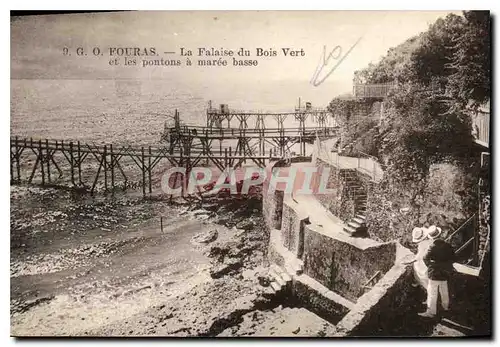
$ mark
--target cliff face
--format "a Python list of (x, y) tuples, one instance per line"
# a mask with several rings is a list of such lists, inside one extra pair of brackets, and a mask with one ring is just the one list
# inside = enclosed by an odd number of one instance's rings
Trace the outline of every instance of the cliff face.
[[(414, 227), (434, 224), (440, 227), (449, 235), (467, 220), (476, 211), (470, 201), (475, 200), (473, 188), (475, 184), (475, 178), (473, 173), (467, 172), (454, 164), (437, 164), (432, 166), (428, 178), (419, 182), (404, 185), (385, 182), (374, 185), (368, 196), (368, 213), (367, 224), (371, 234), (383, 240), (397, 239), (408, 247), (412, 248), (411, 237), (411, 231)], [(457, 247), (473, 235), (473, 229), (469, 228), (452, 239), (452, 244)]]

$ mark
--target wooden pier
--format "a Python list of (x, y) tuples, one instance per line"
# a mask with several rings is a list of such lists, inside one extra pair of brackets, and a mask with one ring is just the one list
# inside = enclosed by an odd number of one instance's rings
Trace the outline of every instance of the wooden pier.
[[(219, 109), (214, 109), (210, 102), (206, 112), (206, 126), (186, 125), (181, 125), (179, 113), (175, 110), (174, 123), (169, 126), (165, 126), (164, 138), (169, 144), (171, 153), (179, 152), (182, 148), (185, 154), (189, 149), (196, 149), (204, 153), (212, 151), (213, 146), (221, 148), (230, 143), (239, 155), (256, 156), (266, 156), (268, 151), (274, 151), (281, 156), (288, 154), (293, 155), (293, 146), (298, 145), (298, 156), (306, 156), (306, 144), (312, 144), (317, 137), (326, 138), (338, 136), (338, 127), (329, 127), (325, 125), (330, 114), (326, 109), (297, 107), (294, 112), (269, 112), (263, 113), (259, 112), (230, 110), (224, 103)], [(285, 127), (285, 121), (289, 116), (293, 116), (298, 125), (297, 127)], [(306, 121), (309, 117), (313, 118), (317, 126), (311, 127), (306, 127)], [(268, 118), (275, 119), (275, 126), (270, 128)], [(250, 119), (252, 119), (254, 125), (252, 128)]]
[(255, 130), (266, 129), (269, 125), (269, 120), (274, 120), (279, 130), (285, 128), (285, 120), (292, 118), (300, 123), (298, 127), (302, 129), (306, 128), (306, 120), (310, 118), (320, 128), (325, 127), (330, 114), (328, 110), (323, 108), (301, 107), (299, 101), (299, 107), (295, 107), (294, 111), (286, 112), (266, 112), (256, 111), (238, 110), (230, 109), (227, 104), (221, 104), (219, 109), (213, 107), (210, 101), (206, 113), (206, 124), (207, 128), (250, 128), (249, 122), (252, 118)]
[[(289, 113), (272, 113), (232, 112), (222, 107), (220, 112), (209, 107), (207, 111), (207, 126), (189, 125), (181, 124), (179, 112), (175, 111), (174, 124), (169, 127), (166, 123), (161, 145), (155, 146), (141, 146), (86, 143), (78, 141), (10, 137), (10, 161), (11, 183), (16, 184), (22, 183), (48, 185), (68, 185), (87, 188), (93, 194), (99, 186), (102, 190), (114, 192), (116, 188), (141, 187), (144, 196), (150, 195), (161, 180), (162, 173), (171, 167), (185, 167), (187, 178), (195, 166), (210, 166), (222, 171), (228, 168), (238, 168), (248, 163), (262, 168), (271, 161), (278, 160), (285, 157), (306, 156), (306, 146), (313, 143), (317, 138), (326, 138), (338, 136), (338, 127), (326, 127), (327, 112), (321, 109), (299, 108)], [(299, 127), (285, 127), (285, 118), (292, 115), (299, 121)], [(318, 127), (305, 127), (305, 120), (310, 116), (315, 117)], [(278, 122), (276, 127), (266, 127), (265, 117), (274, 117)], [(252, 116), (257, 127), (251, 128), (247, 122)], [(239, 121), (237, 127), (230, 127), (233, 118)], [(222, 120), (226, 120), (228, 127), (222, 127)], [(293, 151), (297, 146), (299, 154)]]
[[(198, 150), (204, 154), (210, 153), (219, 147), (219, 153), (224, 146), (231, 146), (238, 155), (246, 156), (251, 159), (254, 157), (267, 157), (268, 153), (273, 151), (282, 157), (286, 154), (293, 155), (293, 146), (298, 145), (298, 156), (306, 156), (306, 144), (312, 144), (317, 137), (322, 138), (328, 138), (337, 136), (338, 132), (338, 127), (308, 128), (275, 128), (271, 129), (223, 128), (188, 126), (180, 126), (167, 129), (165, 139), (169, 144), (169, 153), (177, 153), (182, 151), (185, 153)], [(261, 167), (264, 163), (255, 162)]]
[[(229, 167), (237, 168), (247, 161), (251, 161), (262, 167), (267, 163), (282, 158), (274, 147), (264, 155), (252, 155), (237, 148), (227, 148), (213, 149), (209, 146), (201, 151), (196, 148), (186, 148), (180, 147), (178, 151), (172, 151), (172, 147), (144, 146), (134, 146), (85, 143), (78, 141), (72, 141), (11, 137), (10, 142), (10, 171), (12, 184), (29, 183), (37, 183), (43, 185), (68, 185), (88, 188), (91, 193), (95, 192), (98, 182), (102, 184), (104, 191), (114, 192), (116, 188), (141, 187), (144, 197), (153, 192), (154, 169), (162, 162), (168, 167), (182, 167), (186, 169), (186, 177), (190, 173), (193, 167), (211, 165), (222, 171)], [(124, 167), (124, 161), (128, 161), (128, 165)], [(138, 184), (134, 184), (137, 177)], [(162, 173), (157, 171), (157, 176)]]

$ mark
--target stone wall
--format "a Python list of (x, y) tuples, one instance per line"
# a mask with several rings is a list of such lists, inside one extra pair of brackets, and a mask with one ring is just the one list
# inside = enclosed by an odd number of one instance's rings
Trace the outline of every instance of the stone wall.
[(281, 228), (279, 232), (280, 244), (295, 257), (304, 261), (304, 273), (316, 280), (327, 288), (338, 293), (349, 300), (356, 301), (365, 291), (364, 284), (379, 272), (377, 279), (381, 278), (391, 267), (395, 260), (396, 247), (394, 242), (382, 243), (381, 244), (369, 239), (346, 237), (343, 241), (328, 235), (328, 231), (320, 230), (321, 226), (310, 224), (308, 216), (301, 212), (300, 207), (290, 196), (285, 196), (283, 202), (283, 211)]
[[(308, 217), (291, 195), (283, 197), (283, 214), (281, 229), (271, 228), (268, 256), (269, 261), (285, 269), (292, 278), (290, 304), (306, 308), (332, 323), (339, 324), (339, 336), (358, 336), (381, 335), (388, 331), (397, 331), (396, 327), (407, 326), (401, 321), (411, 318), (408, 312), (408, 298), (415, 300), (416, 296), (411, 285), (413, 279), (411, 269), (408, 273), (405, 268), (395, 264), (397, 251), (400, 257), (403, 252), (396, 247), (410, 252), (394, 242), (381, 243), (368, 239), (351, 237), (336, 230), (324, 230), (321, 225), (309, 222)], [(369, 281), (378, 271), (380, 275), (365, 288)], [(264, 206), (276, 206), (276, 202), (270, 203), (264, 202)], [(268, 199), (275, 199), (271, 194)], [(418, 316), (412, 311), (413, 316)]]
[(362, 249), (353, 244), (335, 239), (315, 230), (315, 227), (311, 225), (306, 225), (304, 235), (304, 273), (315, 279), (329, 289), (337, 293), (350, 300), (355, 301), (365, 292), (363, 285), (379, 271), (381, 278), (393, 265), (395, 260), (396, 250), (396, 244), (392, 242), (380, 244)]
[[(385, 275), (371, 290), (359, 298), (357, 302), (336, 326), (338, 336), (382, 337), (387, 336), (429, 336), (434, 328), (433, 322), (423, 320), (417, 315), (425, 308), (420, 303), (423, 297), (420, 287), (414, 288), (412, 284), (414, 280), (413, 270), (411, 266), (396, 264)], [(450, 281), (449, 285), (451, 304), (455, 309), (449, 319), (467, 327), (474, 329), (467, 334), (471, 336), (486, 336), (491, 334), (491, 284), (477, 276), (466, 272), (457, 271)]]
[[(283, 190), (276, 189), (274, 192), (270, 192), (268, 185), (263, 185), (262, 194), (262, 200), (263, 212), (264, 220), (268, 229), (281, 229), (282, 214), (284, 194)], [(284, 161), (277, 161), (268, 165), (266, 168), (267, 175), (270, 175), (274, 167), (280, 167), (284, 166)]]
[(279, 229), (281, 228), (283, 201), (284, 196), (282, 191), (276, 191), (265, 196), (267, 197), (263, 197), (263, 214), (266, 225), (268, 229), (274, 228)]
[(349, 311), (349, 309), (355, 305), (351, 303), (346, 303), (346, 300), (335, 293), (326, 289), (312, 279), (304, 275), (302, 275), (293, 280), (293, 298), (299, 302), (301, 307), (304, 307), (313, 312), (322, 318), (333, 324), (337, 324)]
[(417, 314), (418, 310), (418, 296), (415, 288), (410, 285), (413, 283), (413, 275), (411, 266), (406, 267), (402, 266), (394, 266), (373, 288), (359, 299), (356, 305), (337, 325), (337, 331), (340, 336), (418, 336), (419, 322), (420, 318)]
[(343, 152), (346, 155), (356, 156), (356, 151), (360, 151), (374, 155), (377, 150), (376, 142), (374, 138), (378, 133), (378, 129), (373, 128), (380, 123), (381, 116), (382, 104), (380, 101), (366, 100), (363, 102), (359, 102), (349, 117), (340, 117), (339, 135), (342, 139), (343, 146), (347, 145), (349, 146), (344, 147)]
[(281, 239), (284, 247), (293, 253), (294, 253), (297, 258), (301, 258), (303, 252), (304, 228), (309, 222), (308, 216), (301, 214), (299, 208), (298, 210), (297, 205), (291, 198), (285, 199), (283, 206), (282, 224), (281, 233)]
[[(353, 197), (346, 183), (342, 178), (341, 170), (339, 170), (334, 166), (328, 164), (320, 159), (316, 159), (316, 165), (318, 168), (318, 172), (323, 173), (326, 167), (330, 169), (327, 181), (326, 188), (332, 191), (327, 194), (323, 194), (316, 191), (315, 196), (318, 201), (333, 214), (344, 221), (347, 221), (354, 217), (354, 202)], [(318, 186), (320, 182), (313, 182), (313, 186)], [(314, 178), (319, 178), (322, 176), (320, 175)]]
[(276, 229), (270, 229), (270, 241), (268, 249), (267, 258), (270, 263), (275, 264), (281, 267), (285, 267), (287, 261), (286, 258), (291, 258), (292, 254), (286, 250), (282, 244), (280, 235), (280, 231)]

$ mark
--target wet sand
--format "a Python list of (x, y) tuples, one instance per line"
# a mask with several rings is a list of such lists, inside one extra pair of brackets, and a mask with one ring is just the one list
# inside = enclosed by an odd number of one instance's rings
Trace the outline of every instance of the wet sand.
[[(195, 235), (214, 226), (187, 215), (179, 216), (181, 208), (170, 207), (160, 202), (148, 203), (123, 200), (123, 205), (107, 202), (113, 208), (101, 208), (98, 203), (89, 216), (69, 212), (73, 207), (82, 210), (86, 202), (68, 202), (63, 208), (59, 203), (46, 204), (38, 199), (46, 190), (29, 192), (23, 187), (12, 187), (13, 192), (23, 192), (12, 199), (12, 213), (18, 217), (11, 233), (13, 247), (11, 258), (11, 335), (59, 335), (76, 334), (134, 314), (172, 295), (177, 295), (210, 278), (207, 271), (210, 260), (189, 241)], [(41, 208), (45, 211), (23, 218), (28, 225), (20, 228), (23, 212), (31, 207), (36, 211)], [(160, 230), (159, 215), (164, 215), (164, 231)], [(79, 231), (73, 224), (89, 229)], [(65, 193), (56, 191), (57, 196)]]

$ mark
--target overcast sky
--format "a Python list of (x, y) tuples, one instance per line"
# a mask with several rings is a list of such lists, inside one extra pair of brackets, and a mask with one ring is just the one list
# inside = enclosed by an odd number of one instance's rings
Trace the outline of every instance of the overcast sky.
[[(180, 76), (188, 81), (197, 81), (209, 79), (222, 79), (229, 83), (250, 80), (283, 80), (306, 81), (310, 80), (322, 55), (324, 45), (329, 50), (340, 45), (343, 55), (360, 38), (362, 39), (327, 80), (327, 84), (345, 87), (351, 86), (354, 71), (380, 59), (390, 48), (427, 29), (429, 25), (450, 12), (412, 12), (312, 11), (208, 12), (133, 12), (32, 16), (12, 19), (11, 24), (11, 78), (46, 79), (100, 79), (131, 78), (146, 79), (153, 78), (168, 79)], [(181, 47), (194, 50), (198, 47), (236, 49), (243, 47), (255, 54), (255, 49), (259, 47), (278, 51), (278, 56), (273, 58), (261, 58), (257, 67), (155, 67), (110, 67), (108, 56), (94, 57), (77, 57), (75, 51), (78, 46), (89, 50), (93, 47), (99, 47), (104, 51), (111, 47), (156, 47), (157, 51), (174, 51), (178, 54)], [(304, 50), (305, 57), (284, 57), (280, 50), (285, 47)], [(63, 47), (69, 47), (72, 57), (63, 55)], [(159, 58), (178, 58), (161, 54)]]

